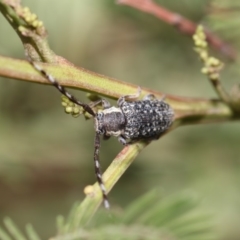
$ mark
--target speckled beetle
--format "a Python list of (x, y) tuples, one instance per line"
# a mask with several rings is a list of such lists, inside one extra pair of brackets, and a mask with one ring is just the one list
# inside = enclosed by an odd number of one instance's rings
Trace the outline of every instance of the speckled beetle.
[[(95, 173), (102, 192), (105, 209), (110, 207), (105, 186), (103, 182), (99, 159), (100, 138), (101, 134), (105, 140), (106, 139), (112, 136), (118, 137), (118, 140), (124, 145), (142, 139), (154, 140), (159, 138), (161, 134), (167, 130), (173, 121), (174, 112), (170, 105), (162, 100), (155, 99), (154, 95), (148, 95), (142, 100), (138, 100), (142, 89), (138, 88), (138, 93), (131, 95), (126, 95), (119, 98), (117, 103), (118, 107), (111, 106), (109, 102), (103, 99), (97, 101), (90, 105), (81, 102), (72, 95), (49, 74), (38, 65), (28, 59), (34, 68), (39, 72), (49, 81), (64, 95), (72, 102), (80, 106), (88, 113), (94, 117), (96, 135), (95, 136), (94, 161), (95, 165)], [(92, 107), (98, 105), (101, 104), (103, 109), (95, 112)]]

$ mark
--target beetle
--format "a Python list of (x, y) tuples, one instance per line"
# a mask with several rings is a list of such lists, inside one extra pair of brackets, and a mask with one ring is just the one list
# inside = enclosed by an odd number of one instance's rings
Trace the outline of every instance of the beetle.
[[(103, 136), (104, 139), (108, 139), (112, 136), (116, 136), (121, 144), (126, 145), (136, 141), (144, 139), (151, 140), (156, 140), (170, 127), (173, 121), (174, 112), (171, 106), (162, 99), (158, 99), (152, 94), (147, 95), (141, 100), (137, 100), (142, 92), (139, 86), (137, 93), (120, 97), (117, 102), (117, 107), (113, 106), (105, 99), (101, 99), (89, 105), (81, 102), (71, 94), (62, 86), (58, 82), (55, 78), (43, 69), (36, 63), (31, 61), (28, 56), (28, 60), (32, 66), (64, 95), (72, 102), (82, 107), (84, 111), (90, 114), (94, 119), (95, 132), (94, 151), (94, 162), (96, 178), (101, 189), (105, 208), (109, 209), (110, 207), (105, 186), (103, 182), (99, 158), (100, 142), (100, 136)], [(102, 109), (94, 111), (93, 107), (98, 105), (102, 105)]]

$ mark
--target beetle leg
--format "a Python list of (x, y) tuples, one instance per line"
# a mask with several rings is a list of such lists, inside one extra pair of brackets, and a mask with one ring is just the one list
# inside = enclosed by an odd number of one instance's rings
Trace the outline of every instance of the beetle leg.
[(121, 106), (123, 102), (128, 101), (126, 100), (133, 101), (134, 101), (138, 99), (141, 93), (141, 89), (142, 88), (138, 87), (137, 93), (129, 95), (125, 95), (119, 98), (117, 104), (118, 102), (118, 106)]
[(107, 140), (112, 136), (109, 136), (105, 134), (103, 136), (103, 140)]
[(102, 105), (103, 109), (107, 109), (111, 107), (110, 103), (106, 100), (105, 99), (102, 99), (98, 100), (94, 102), (93, 101), (90, 105), (92, 106), (90, 107), (94, 107), (98, 105)]
[(119, 136), (118, 139), (118, 140), (122, 145), (126, 146), (127, 144), (126, 140), (123, 136)]
[(153, 94), (149, 94), (147, 95), (142, 99), (145, 100), (151, 100), (156, 99), (155, 95)]
[[(149, 94), (147, 95), (142, 99), (145, 100), (150, 100), (157, 99), (156, 96), (153, 94)], [(164, 100), (166, 96), (164, 95), (160, 98), (162, 99), (158, 99), (160, 101), (164, 101)]]

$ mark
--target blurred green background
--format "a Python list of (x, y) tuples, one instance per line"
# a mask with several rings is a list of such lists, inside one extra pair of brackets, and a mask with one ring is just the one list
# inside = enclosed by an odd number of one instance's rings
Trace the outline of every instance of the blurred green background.
[[(10, 216), (20, 227), (31, 221), (41, 236), (47, 237), (55, 235), (55, 217), (59, 214), (67, 214), (73, 203), (83, 200), (83, 187), (95, 182), (93, 163), (93, 143), (94, 133), (92, 120), (86, 121), (82, 118), (75, 119), (65, 114), (61, 106), (59, 93), (53, 87), (0, 78), (0, 222), (6, 216)], [(98, 73), (174, 95), (206, 98), (217, 97), (208, 81), (200, 72), (201, 64), (193, 50), (193, 44), (191, 38), (182, 34), (172, 27), (149, 15), (125, 6), (115, 5), (114, 0), (60, 0), (43, 0), (39, 1), (23, 0), (23, 4), (35, 12), (48, 30), (50, 47), (57, 53), (77, 65)], [(109, 196), (111, 204), (123, 208), (134, 199), (154, 187), (168, 195), (179, 192), (186, 191), (197, 196), (201, 201), (201, 208), (213, 215), (215, 230), (222, 240), (240, 240), (240, 179), (239, 122), (228, 123), (182, 127), (170, 133), (158, 141), (154, 142), (143, 151), (117, 184)], [(156, 2), (199, 23), (203, 20), (210, 1), (205, 0), (163, 1)], [(16, 58), (24, 58), (21, 42), (6, 20), (0, 15), (0, 54)], [(102, 168), (105, 169), (122, 148), (115, 138), (102, 142), (101, 151)], [(227, 89), (239, 81), (239, 73), (236, 63), (229, 63), (223, 58), (227, 65), (221, 78)], [(86, 99), (84, 92), (72, 91), (81, 99)]]

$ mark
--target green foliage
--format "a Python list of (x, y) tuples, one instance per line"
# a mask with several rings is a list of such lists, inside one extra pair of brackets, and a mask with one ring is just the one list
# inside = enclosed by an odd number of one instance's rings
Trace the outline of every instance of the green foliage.
[[(201, 211), (198, 201), (190, 195), (185, 193), (166, 197), (161, 197), (156, 190), (152, 190), (138, 199), (128, 206), (125, 210), (113, 209), (109, 213), (105, 209), (98, 212), (87, 226), (79, 225), (73, 230), (74, 221), (77, 217), (78, 211), (76, 211), (79, 204), (75, 203), (66, 219), (62, 216), (57, 216), (57, 236), (50, 239), (59, 240), (91, 239), (106, 240), (110, 239), (121, 240), (135, 240), (140, 239), (157, 240), (155, 239), (168, 240), (172, 239), (179, 240), (206, 240), (217, 239), (213, 233), (210, 217)], [(0, 228), (0, 240), (40, 240), (32, 225), (28, 224), (25, 229), (27, 237), (21, 232), (11, 219), (7, 218), (3, 221), (6, 229)]]
[(0, 228), (0, 239), (3, 240), (13, 240), (11, 239), (18, 240), (40, 240), (40, 238), (36, 232), (31, 224), (27, 224), (25, 229), (27, 237), (25, 237), (23, 233), (22, 233), (11, 219), (7, 217), (7, 218), (4, 219), (4, 224), (7, 231), (6, 231), (2, 228)]
[(78, 204), (74, 205), (64, 225), (64, 218), (61, 216), (57, 218), (58, 236), (53, 239), (120, 239), (127, 239), (131, 240), (138, 239), (174, 239), (178, 240), (199, 239), (216, 239), (211, 229), (211, 224), (207, 215), (196, 210), (199, 208), (197, 200), (187, 194), (179, 194), (174, 196), (164, 197), (160, 197), (156, 190), (153, 190), (136, 200), (123, 211), (116, 210), (108, 214), (105, 209), (96, 214), (87, 228), (85, 228), (79, 224), (74, 232), (71, 227), (76, 216), (75, 215)]
[[(191, 54), (192, 50), (184, 36), (153, 17), (125, 7), (131, 15), (131, 23), (127, 21), (125, 16), (118, 18), (113, 10), (103, 11), (104, 21), (100, 21), (99, 14), (94, 14), (93, 10), (99, 8), (90, 4), (87, 11), (83, 1), (76, 1), (63, 6), (63, 11), (57, 9), (65, 2), (51, 1), (44, 8), (39, 4), (36, 9), (42, 9), (42, 16), (48, 17), (53, 27), (49, 32), (49, 36), (56, 51), (83, 66), (122, 79), (129, 79), (139, 85), (143, 84), (155, 89), (163, 89), (179, 95), (196, 96), (212, 96), (212, 92), (205, 88), (195, 63), (195, 58)], [(49, 220), (39, 199), (32, 198), (38, 189), (32, 180), (43, 181), (48, 187), (55, 178), (59, 188), (53, 185), (51, 191), (61, 188), (62, 195), (72, 197), (69, 193), (75, 191), (75, 185), (79, 186), (79, 182), (90, 182), (89, 177), (93, 175), (92, 169), (85, 175), (85, 168), (81, 165), (81, 175), (77, 170), (83, 158), (90, 158), (84, 153), (89, 152), (86, 143), (90, 130), (86, 130), (86, 124), (80, 124), (81, 131), (71, 124), (67, 125), (61, 115), (54, 119), (49, 110), (56, 97), (47, 98), (47, 89), (31, 92), (29, 85), (24, 92), (20, 87), (10, 91), (5, 84), (2, 88), (4, 104), (9, 100), (15, 109), (11, 114), (22, 113), (24, 109), (34, 109), (35, 115), (23, 114), (26, 125), (20, 126), (19, 121), (12, 126), (8, 125), (16, 115), (10, 115), (5, 126), (1, 121), (1, 157), (3, 178), (8, 184), (11, 193), (14, 178), (14, 189), (19, 193), (22, 184), (31, 193), (25, 195), (26, 202), (33, 201), (38, 209), (45, 213), (41, 223), (45, 228), (41, 235), (46, 234)], [(202, 125), (200, 129), (187, 128), (171, 135), (165, 146), (163, 142), (153, 145), (147, 154), (147, 168), (133, 177), (129, 174), (118, 192), (118, 203), (128, 198), (122, 193), (130, 183), (139, 185), (139, 189), (132, 188), (132, 193), (137, 194), (145, 187), (150, 188), (152, 183), (159, 184), (170, 192), (182, 188), (193, 188), (202, 195), (206, 196), (206, 205), (218, 214), (219, 232), (237, 232), (238, 226), (234, 229), (234, 223), (238, 222), (238, 204), (236, 200), (238, 189), (236, 180), (239, 176), (238, 153), (238, 127), (227, 125), (219, 127), (212, 124), (211, 128)], [(208, 216), (195, 212), (199, 209), (196, 202), (188, 196), (158, 200), (154, 192), (134, 203), (122, 212), (116, 212), (110, 220), (105, 211), (95, 215), (90, 226), (78, 225), (76, 232), (72, 230), (79, 213), (78, 203), (72, 210), (67, 219), (61, 216), (56, 219), (59, 239), (73, 238), (96, 239), (135, 239), (213, 239)], [(186, 16), (191, 16), (192, 20), (205, 18), (199, 5), (207, 1), (161, 1), (156, 2), (175, 5), (174, 10)], [(215, 21), (216, 31), (218, 26), (223, 27), (223, 32), (235, 37), (239, 34), (236, 20), (239, 15), (236, 10), (234, 15), (231, 11), (223, 13), (212, 12), (209, 16), (218, 15), (220, 20)], [(15, 239), (39, 239), (30, 224), (22, 235), (13, 223), (0, 230), (0, 239), (6, 240)], [(36, 213), (15, 197), (11, 197), (11, 205), (17, 205), (18, 209), (23, 209), (24, 215)], [(10, 47), (1, 46), (4, 53), (8, 48), (11, 56), (21, 51), (14, 44)], [(102, 151), (102, 159), (107, 158), (115, 145), (108, 142), (108, 151)], [(2, 44), (11, 42), (13, 38), (2, 30)], [(68, 199), (55, 193), (54, 204), (60, 204)], [(48, 106), (40, 112), (38, 107), (44, 101), (41, 101), (43, 94)], [(234, 9), (237, 9), (237, 1), (215, 0), (216, 3), (224, 2), (229, 5), (235, 3)], [(138, 26), (133, 24), (133, 14), (143, 19)], [(52, 8), (57, 15), (62, 14), (58, 22), (52, 20)], [(46, 128), (50, 122), (59, 127), (56, 131)], [(51, 195), (43, 194), (46, 202), (51, 206)], [(54, 169), (66, 165), (65, 171), (52, 171), (52, 165)], [(71, 150), (73, 145), (81, 154), (81, 158)], [(140, 169), (143, 165), (140, 158), (139, 165), (132, 166)], [(45, 174), (36, 174), (30, 166)], [(2, 215), (8, 210), (3, 203)], [(98, 37), (92, 38), (91, 28)], [(61, 142), (61, 136), (65, 136), (65, 143)], [(226, 225), (226, 215), (231, 221)], [(42, 116), (51, 121), (42, 121)], [(78, 159), (73, 164), (70, 159)], [(78, 143), (80, 133), (82, 142)], [(107, 19), (110, 14), (115, 17)], [(96, 15), (98, 21), (93, 23)], [(76, 7), (75, 3), (83, 5)], [(228, 234), (226, 239), (232, 239)], [(231, 31), (230, 26), (236, 27)], [(28, 3), (35, 4), (35, 0)]]

